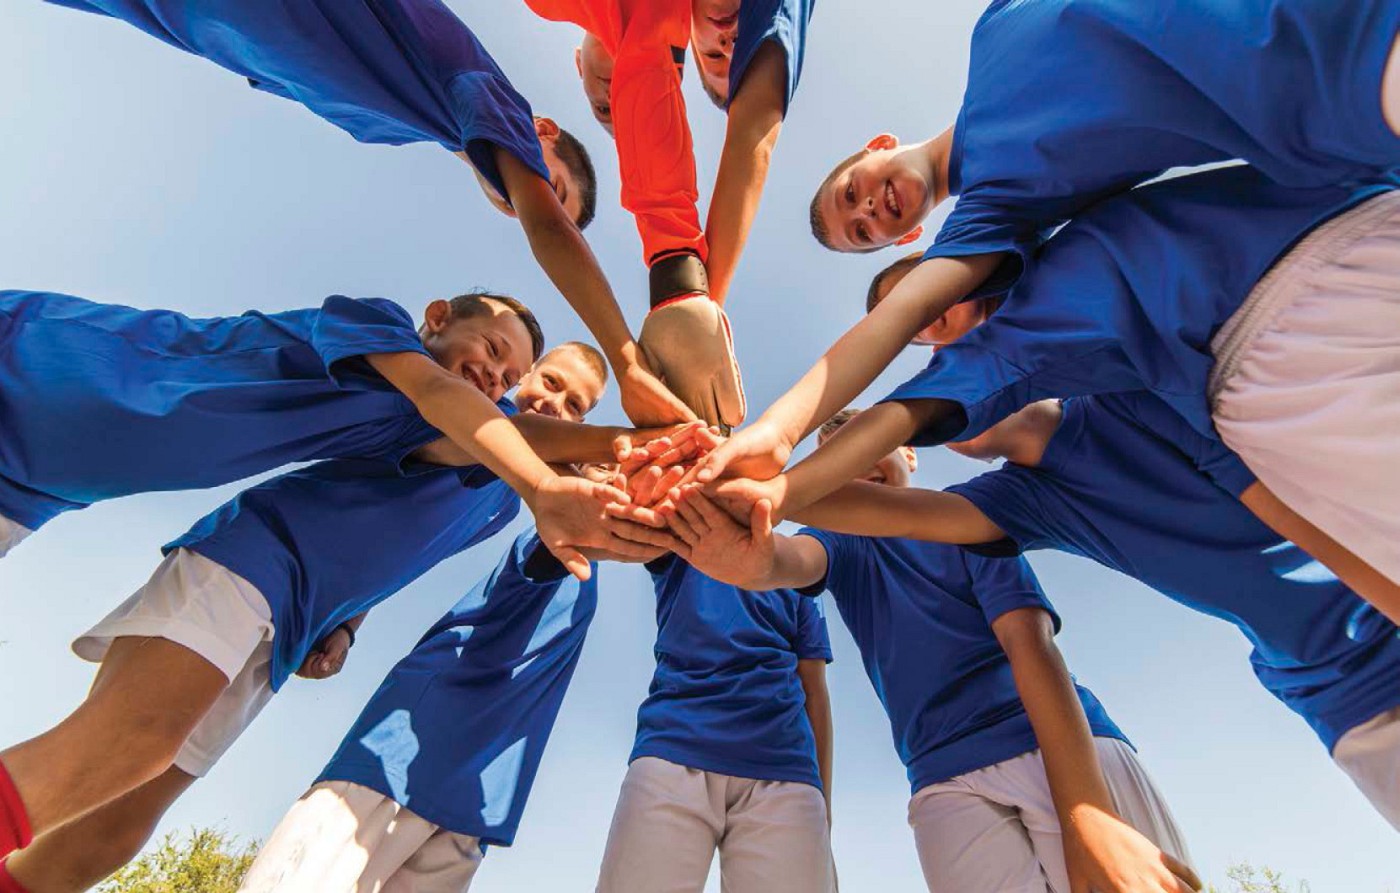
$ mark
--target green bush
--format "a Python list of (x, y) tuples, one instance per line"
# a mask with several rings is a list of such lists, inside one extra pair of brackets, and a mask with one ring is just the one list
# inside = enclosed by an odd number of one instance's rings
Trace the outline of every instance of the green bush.
[(249, 869), (256, 854), (257, 844), (241, 845), (238, 840), (221, 831), (207, 828), (194, 830), (184, 841), (173, 833), (166, 836), (155, 850), (144, 855), (115, 874), (98, 888), (99, 893), (235, 893), (242, 879)]
[(1310, 887), (1306, 881), (1302, 881), (1295, 887), (1286, 883), (1283, 874), (1266, 867), (1257, 869), (1250, 865), (1241, 863), (1227, 869), (1227, 876), (1232, 885), (1227, 891), (1210, 884), (1207, 893), (1309, 893)]

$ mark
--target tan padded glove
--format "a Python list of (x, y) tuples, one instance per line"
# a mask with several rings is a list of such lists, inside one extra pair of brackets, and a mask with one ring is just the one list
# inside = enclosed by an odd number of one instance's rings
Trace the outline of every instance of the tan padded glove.
[(726, 433), (743, 422), (746, 414), (746, 403), (739, 365), (734, 353), (729, 321), (722, 309), (704, 293), (674, 298), (658, 306), (646, 317), (638, 343), (649, 367), (676, 396), (710, 424), (722, 426)]

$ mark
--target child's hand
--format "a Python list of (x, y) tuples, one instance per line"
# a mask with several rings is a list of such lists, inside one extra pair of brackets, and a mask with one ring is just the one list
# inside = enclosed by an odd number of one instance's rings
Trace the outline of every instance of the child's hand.
[(315, 647), (306, 657), (296, 673), (299, 677), (309, 679), (326, 679), (339, 673), (343, 667), (352, 643), (351, 634), (342, 626), (338, 626), (322, 640)]
[(581, 549), (600, 549), (612, 554), (645, 560), (649, 553), (646, 548), (616, 536), (604, 526), (605, 507), (609, 502), (625, 505), (630, 501), (628, 495), (615, 487), (578, 478), (552, 476), (543, 480), (531, 495), (529, 502), (541, 541), (570, 572), (581, 581), (589, 579), (591, 572), (589, 562)]
[(724, 477), (746, 477), (758, 480), (766, 480), (774, 477), (782, 471), (791, 455), (794, 446), (776, 426), (760, 418), (758, 422), (734, 434), (698, 462), (694, 472), (686, 482), (710, 483)]
[(642, 429), (618, 436), (614, 441), (613, 448), (622, 474), (631, 475), (650, 465), (667, 466), (692, 463), (710, 452), (725, 441), (716, 428), (709, 428), (700, 422), (657, 429)]
[(767, 502), (775, 524), (786, 518), (783, 511), (786, 499), (788, 480), (786, 475), (781, 474), (769, 480), (759, 481), (743, 478), (722, 481), (705, 488), (708, 495), (740, 524), (750, 524), (752, 512), (759, 502)]
[(621, 402), (624, 412), (634, 425), (655, 427), (689, 422), (697, 420), (696, 414), (669, 390), (640, 360), (617, 373)]
[(1192, 870), (1170, 855), (1161, 851), (1139, 832), (1118, 818), (1097, 809), (1083, 809), (1064, 827), (1064, 848), (1072, 893), (1187, 893), (1201, 889), (1201, 882)]
[(690, 485), (681, 492), (674, 509), (662, 510), (671, 530), (687, 547), (686, 560), (698, 570), (718, 580), (743, 588), (762, 588), (762, 582), (770, 577), (774, 566), (776, 548), (773, 535), (772, 505), (764, 499), (753, 505), (748, 528), (742, 526), (705, 496), (698, 486)]

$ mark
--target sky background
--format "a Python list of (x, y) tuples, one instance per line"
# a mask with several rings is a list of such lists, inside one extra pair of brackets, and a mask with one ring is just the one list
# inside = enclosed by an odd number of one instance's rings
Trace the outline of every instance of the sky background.
[[(119, 23), (35, 2), (6, 2), (0, 37), (0, 287), (63, 291), (96, 300), (211, 315), (312, 306), (331, 293), (394, 298), (417, 315), (429, 300), (481, 286), (516, 294), (536, 308), (552, 343), (587, 335), (532, 261), (519, 226), (490, 210), (464, 165), (437, 146), (365, 147), (293, 103), (252, 91), (239, 78)], [(1077, 677), (1096, 691), (1135, 744), (1180, 819), (1201, 875), (1223, 884), (1226, 867), (1240, 860), (1269, 865), (1323, 893), (1400, 891), (1396, 837), (1334, 766), (1307, 726), (1256, 685), (1242, 636), (1083, 559), (1040, 552), (1031, 561), (1066, 622), (1059, 641)], [(823, 0), (812, 23), (806, 70), (777, 151), (764, 203), (728, 302), (754, 417), (860, 315), (868, 278), (896, 255), (841, 257), (820, 249), (809, 235), (805, 212), (813, 189), (834, 162), (882, 130), (913, 140), (937, 133), (954, 117), (964, 83), (968, 37), (981, 0)], [(92, 679), (92, 667), (72, 656), (67, 643), (142, 584), (159, 561), (158, 548), (238, 490), (136, 496), (60, 518), (0, 565), (0, 745), (36, 735), (74, 709)], [(655, 600), (641, 568), (603, 567), (599, 610), (514, 847), (489, 854), (475, 890), (591, 890), (651, 669)], [(161, 831), (213, 824), (246, 838), (264, 837), (315, 776), (385, 672), (438, 616), (491, 568), (524, 520), (497, 538), (442, 565), (373, 613), (343, 674), (327, 682), (291, 681), (217, 768), (169, 813)], [(909, 792), (882, 713), (833, 605), (828, 607), (837, 662), (829, 669), (836, 728), (834, 847), (843, 890), (920, 890), (921, 879), (904, 813)], [(587, 234), (635, 327), (645, 311), (645, 277), (633, 221), (617, 205), (618, 176), (610, 142), (589, 115), (573, 69), (577, 29), (536, 19), (520, 2), (450, 2), (536, 108), (577, 133), (592, 150), (601, 179), (599, 216)], [(703, 99), (693, 69), (685, 77), (703, 196), (709, 194), (723, 136), (724, 117)], [(915, 483), (941, 487), (986, 469), (945, 450), (925, 450)], [(912, 349), (871, 389), (867, 403), (919, 368), (927, 355)], [(593, 420), (622, 421), (612, 390)]]

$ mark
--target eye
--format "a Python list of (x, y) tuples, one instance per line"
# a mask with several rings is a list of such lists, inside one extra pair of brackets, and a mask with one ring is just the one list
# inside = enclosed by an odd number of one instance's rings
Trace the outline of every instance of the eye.
[(853, 205), (855, 202), (855, 195), (852, 181), (848, 179), (845, 192), (845, 198), (848, 203)]
[(581, 402), (576, 399), (570, 399), (567, 404), (568, 407), (571, 413), (576, 416), (581, 417), (585, 414)]
[(560, 386), (557, 377), (551, 374), (547, 373), (542, 377), (547, 388), (551, 390), (559, 390)]
[(499, 348), (495, 340), (489, 337), (485, 338), (488, 348), (488, 353), (493, 358), (499, 357), (500, 353)]

